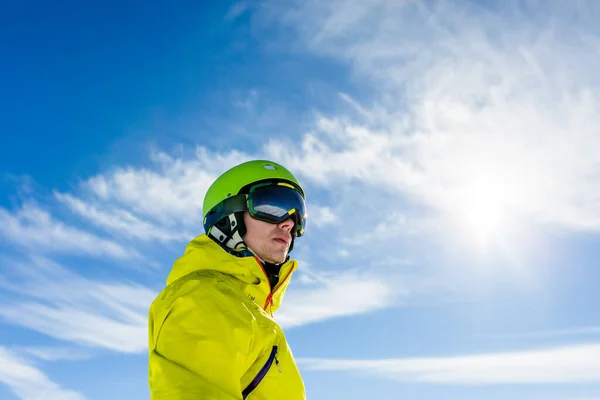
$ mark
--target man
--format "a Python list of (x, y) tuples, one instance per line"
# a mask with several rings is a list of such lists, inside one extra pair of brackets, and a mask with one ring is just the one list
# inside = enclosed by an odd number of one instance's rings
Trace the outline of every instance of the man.
[(150, 307), (149, 320), (149, 383), (152, 400), (235, 400), (244, 399), (293, 400), (306, 398), (303, 382), (283, 332), (272, 316), (280, 304), (298, 262), (288, 259), (295, 239), (304, 233), (306, 214), (304, 191), (294, 176), (281, 165), (264, 159), (241, 164), (225, 172), (209, 188), (204, 200), (203, 211), (205, 233), (189, 243), (183, 256), (175, 262), (164, 289)]

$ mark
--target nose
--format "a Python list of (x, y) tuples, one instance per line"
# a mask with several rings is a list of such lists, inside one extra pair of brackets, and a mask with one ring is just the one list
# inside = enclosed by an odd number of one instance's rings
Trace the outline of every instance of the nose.
[(292, 218), (291, 217), (279, 223), (278, 226), (279, 228), (284, 230), (289, 233), (292, 229), (294, 225), (294, 222)]

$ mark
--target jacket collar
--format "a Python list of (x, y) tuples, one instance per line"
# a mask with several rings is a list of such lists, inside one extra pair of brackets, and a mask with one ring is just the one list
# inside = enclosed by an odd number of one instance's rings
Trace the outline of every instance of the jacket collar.
[(234, 276), (244, 283), (244, 293), (268, 313), (273, 314), (279, 307), (292, 275), (298, 265), (297, 261), (289, 260), (281, 266), (279, 283), (272, 289), (267, 276), (259, 259), (247, 251), (239, 254), (230, 254), (204, 234), (195, 238), (187, 245), (184, 255), (177, 259), (167, 279), (167, 285), (192, 272), (204, 270), (211, 270)]

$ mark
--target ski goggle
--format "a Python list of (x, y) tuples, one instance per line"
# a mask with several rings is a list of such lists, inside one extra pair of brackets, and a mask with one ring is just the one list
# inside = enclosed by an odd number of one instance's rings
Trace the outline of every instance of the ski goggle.
[(307, 216), (305, 201), (299, 191), (289, 184), (281, 182), (275, 183), (266, 183), (254, 185), (249, 189), (247, 200), (247, 206), (249, 214), (256, 219), (271, 223), (280, 223), (290, 218), (295, 222), (292, 234), (297, 237), (302, 236), (305, 228)]
[(253, 218), (274, 224), (280, 223), (291, 217), (295, 224), (292, 234), (297, 237), (302, 236), (305, 228), (307, 215), (306, 210), (306, 204), (300, 193), (292, 185), (282, 182), (276, 183), (265, 183), (252, 186), (248, 193), (248, 211)]
[(251, 216), (256, 219), (275, 224), (280, 223), (291, 217), (295, 224), (292, 233), (294, 237), (302, 236), (305, 230), (307, 215), (304, 198), (300, 193), (293, 185), (283, 182), (269, 182), (265, 183), (256, 184), (250, 187), (247, 194), (240, 194), (228, 198), (220, 203), (207, 213), (204, 219), (204, 226), (206, 233), (224, 217), (235, 212), (248, 211)]

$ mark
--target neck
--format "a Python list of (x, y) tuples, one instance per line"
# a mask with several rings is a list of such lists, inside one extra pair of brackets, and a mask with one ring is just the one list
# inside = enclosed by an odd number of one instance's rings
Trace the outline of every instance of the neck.
[(279, 273), (281, 268), (281, 264), (274, 264), (264, 260), (259, 256), (249, 247), (246, 247), (261, 263), (269, 281), (271, 289), (275, 287), (279, 281)]

